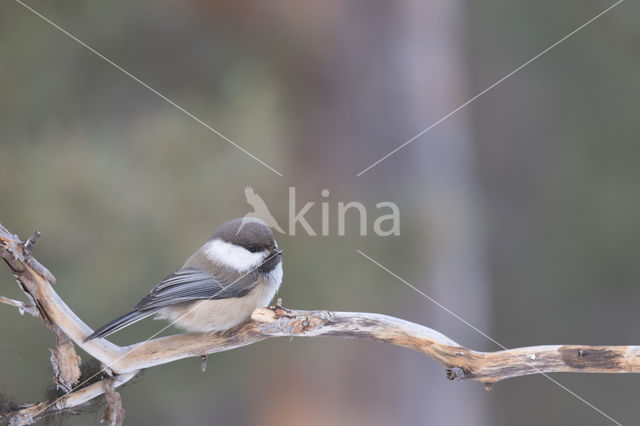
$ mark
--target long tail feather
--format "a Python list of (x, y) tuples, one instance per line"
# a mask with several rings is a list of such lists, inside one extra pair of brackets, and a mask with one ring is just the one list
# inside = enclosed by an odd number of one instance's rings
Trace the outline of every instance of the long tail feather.
[(140, 311), (132, 311), (104, 325), (96, 330), (83, 341), (86, 342), (98, 338), (103, 338), (125, 327), (143, 319), (157, 312), (154, 308), (150, 310)]

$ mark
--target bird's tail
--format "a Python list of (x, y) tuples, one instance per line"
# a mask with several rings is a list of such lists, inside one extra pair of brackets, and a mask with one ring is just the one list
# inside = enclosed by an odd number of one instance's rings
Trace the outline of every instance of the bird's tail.
[(157, 312), (157, 309), (149, 309), (151, 310), (139, 311), (135, 311), (135, 310), (109, 322), (96, 330), (83, 341), (86, 342), (98, 338), (103, 338), (127, 326), (145, 318)]

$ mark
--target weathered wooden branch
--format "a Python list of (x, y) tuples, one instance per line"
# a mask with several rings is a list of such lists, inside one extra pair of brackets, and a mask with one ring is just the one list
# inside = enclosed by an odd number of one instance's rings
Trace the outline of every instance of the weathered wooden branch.
[[(412, 349), (433, 358), (445, 368), (447, 379), (467, 379), (482, 382), (488, 389), (497, 382), (505, 379), (532, 374), (556, 372), (623, 373), (640, 373), (640, 346), (607, 346), (557, 345), (537, 346), (489, 352), (480, 352), (465, 348), (442, 334), (430, 328), (386, 315), (366, 313), (293, 310), (277, 306), (256, 310), (247, 322), (224, 333), (190, 333), (158, 338), (127, 346), (117, 346), (103, 339), (82, 342), (92, 331), (60, 298), (51, 285), (55, 280), (52, 274), (31, 255), (31, 248), (38, 234), (31, 237), (24, 243), (0, 225), (0, 256), (7, 262), (28, 300), (23, 302), (2, 298), (0, 302), (17, 307), (20, 311), (39, 316), (56, 335), (57, 347), (51, 354), (56, 374), (55, 381), (66, 394), (57, 400), (40, 402), (10, 413), (0, 413), (9, 424), (29, 424), (46, 415), (79, 406), (106, 392), (108, 405), (105, 419), (111, 424), (120, 424), (124, 413), (119, 396), (114, 389), (130, 380), (141, 370), (188, 357), (202, 356), (248, 345), (271, 337), (288, 336), (326, 336), (375, 340)], [(75, 352), (72, 342), (100, 361), (111, 376), (92, 383), (87, 381), (79, 382), (79, 358)]]

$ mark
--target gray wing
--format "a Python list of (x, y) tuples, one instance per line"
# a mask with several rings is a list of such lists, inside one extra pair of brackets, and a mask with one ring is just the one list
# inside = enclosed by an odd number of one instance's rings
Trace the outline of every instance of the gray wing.
[(141, 311), (154, 309), (189, 301), (207, 299), (221, 299), (244, 296), (256, 286), (257, 280), (253, 273), (246, 274), (245, 276), (231, 277), (224, 279), (214, 276), (198, 268), (189, 267), (179, 269), (161, 282), (135, 306), (134, 310)]

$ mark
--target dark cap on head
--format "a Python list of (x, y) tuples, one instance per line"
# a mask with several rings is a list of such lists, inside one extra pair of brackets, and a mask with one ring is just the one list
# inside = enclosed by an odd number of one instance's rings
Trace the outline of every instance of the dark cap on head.
[(220, 226), (212, 235), (211, 239), (219, 239), (237, 245), (241, 246), (248, 250), (253, 252), (265, 250), (272, 251), (277, 247), (273, 234), (268, 225), (259, 219), (251, 218), (239, 218), (227, 222)]

